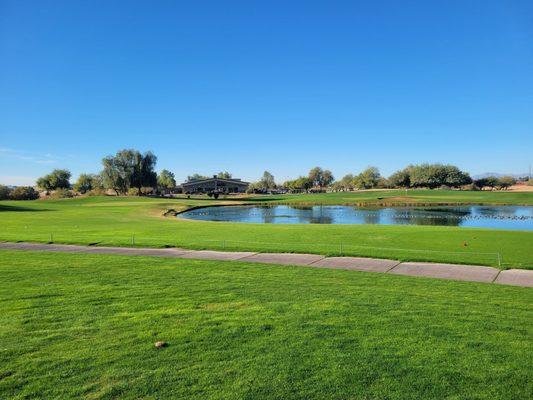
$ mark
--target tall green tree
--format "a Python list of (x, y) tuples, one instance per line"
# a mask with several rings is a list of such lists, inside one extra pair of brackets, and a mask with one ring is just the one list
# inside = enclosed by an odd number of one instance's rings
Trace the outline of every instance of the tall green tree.
[(320, 186), (321, 188), (330, 186), (334, 181), (334, 177), (331, 171), (329, 170), (324, 170), (322, 174), (322, 178)]
[(308, 177), (311, 181), (313, 186), (321, 186), (322, 181), (323, 177), (323, 172), (324, 172), (322, 168), (317, 166), (311, 169), (308, 174)]
[(334, 182), (334, 178), (330, 170), (324, 170), (320, 167), (315, 167), (309, 171), (308, 177), (312, 182), (312, 186), (323, 188), (328, 186)]
[(354, 186), (360, 189), (369, 189), (377, 187), (380, 182), (381, 178), (379, 171), (376, 167), (369, 167), (354, 178)]
[(92, 190), (97, 189), (101, 189), (103, 185), (102, 184), (101, 179), (99, 175), (91, 174), (80, 174), (77, 181), (74, 185), (74, 190), (82, 194), (84, 194)]
[(61, 189), (70, 189), (70, 182), (69, 182), (71, 175), (70, 171), (63, 169), (55, 169), (50, 173), (42, 177), (37, 180), (37, 186), (42, 189), (48, 191), (56, 190)]
[(104, 169), (102, 175), (106, 188), (113, 189), (118, 194), (126, 194), (131, 187), (137, 189), (137, 193), (141, 196), (143, 187), (156, 187), (157, 183), (157, 175), (154, 169), (158, 158), (151, 152), (146, 152), (142, 155), (138, 150), (126, 149), (117, 152), (115, 156), (107, 156), (102, 161)]
[(408, 170), (407, 169), (403, 169), (395, 172), (388, 178), (390, 187), (402, 188), (406, 188), (410, 186), (410, 175)]
[(264, 171), (263, 175), (261, 179), (257, 184), (257, 188), (264, 189), (272, 189), (276, 188), (276, 185), (274, 177), (269, 171)]
[(165, 169), (163, 169), (159, 174), (157, 178), (157, 183), (159, 188), (163, 190), (168, 190), (173, 189), (177, 186), (176, 185), (175, 175), (171, 172)]

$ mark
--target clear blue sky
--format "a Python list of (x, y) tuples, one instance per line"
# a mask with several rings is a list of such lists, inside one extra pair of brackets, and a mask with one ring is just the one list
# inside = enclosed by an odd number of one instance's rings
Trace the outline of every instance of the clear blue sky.
[(375, 164), (386, 175), (412, 162), (451, 162), (475, 174), (483, 172), (526, 172), (533, 158), (533, 2), (529, 1), (277, 1), (34, 1), (0, 0), (0, 183), (26, 183), (56, 167), (69, 168), (75, 176), (81, 172), (99, 172), (101, 157), (126, 147), (153, 151), (159, 158), (158, 167), (173, 170), (179, 180), (194, 172), (209, 174), (225, 169), (246, 180), (256, 180), (266, 168), (280, 181), (303, 174), (316, 165), (331, 169), (337, 178)]

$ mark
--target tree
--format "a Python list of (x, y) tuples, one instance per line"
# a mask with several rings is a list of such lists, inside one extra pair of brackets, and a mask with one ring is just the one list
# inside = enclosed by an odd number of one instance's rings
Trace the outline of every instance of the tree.
[(0, 200), (6, 200), (10, 198), (11, 189), (9, 187), (2, 185), (0, 185)]
[(217, 175), (218, 178), (223, 179), (230, 179), (232, 178), (232, 174), (226, 171), (222, 171), (224, 172), (219, 172)]
[(487, 177), (481, 178), (474, 181), (474, 184), (480, 188), (489, 187), (492, 189), (498, 185), (498, 178), (494, 176), (489, 176)]
[(187, 177), (187, 180), (188, 182), (197, 180), (201, 180), (208, 179), (208, 177), (206, 176), (201, 175), (196, 173), (193, 174)]
[(393, 187), (404, 187), (406, 188), (410, 186), (410, 175), (407, 169), (403, 169), (395, 172), (389, 178), (389, 184)]
[(100, 184), (98, 176), (93, 174), (80, 174), (77, 181), (74, 185), (74, 190), (82, 194), (84, 194), (92, 190), (97, 188)]
[(39, 198), (39, 194), (33, 187), (25, 186), (19, 186), (21, 187), (17, 187), (11, 191), (10, 196), (11, 200), (35, 200)]
[(103, 163), (104, 169), (102, 173), (103, 180), (106, 187), (114, 190), (117, 194), (127, 194), (130, 188), (137, 188), (137, 194), (141, 196), (143, 187), (155, 187), (157, 184), (157, 175), (154, 169), (156, 164), (157, 158), (153, 153), (149, 152), (143, 154), (135, 150), (127, 149), (117, 152), (115, 156), (108, 156), (103, 159)]
[(312, 181), (312, 186), (316, 186), (321, 188), (329, 186), (335, 180), (330, 170), (324, 170), (319, 167), (315, 167), (309, 171), (308, 178)]
[(503, 176), (497, 180), (497, 186), (501, 189), (507, 189), (515, 184), (516, 184), (516, 180), (514, 177), (510, 176)]
[(175, 189), (176, 185), (175, 175), (171, 172), (165, 169), (163, 169), (160, 173), (157, 178), (157, 183), (159, 188), (163, 190)]
[(313, 181), (308, 177), (306, 177), (302, 176), (294, 180), (290, 180), (285, 182), (283, 186), (292, 191), (307, 190), (308, 190), (313, 187)]
[(312, 181), (312, 186), (321, 186), (322, 179), (323, 175), (323, 169), (319, 167), (315, 167), (310, 170), (308, 174), (308, 178)]
[(472, 183), (472, 180), (469, 174), (462, 171), (457, 167), (452, 165), (445, 165), (443, 166), (445, 177), (443, 184), (452, 187), (458, 187)]
[(264, 189), (272, 189), (276, 188), (276, 184), (274, 178), (274, 177), (270, 172), (266, 171), (265, 170), (261, 179), (257, 184), (257, 188)]
[(362, 189), (368, 189), (372, 188), (377, 187), (380, 182), (381, 178), (379, 171), (376, 167), (369, 167), (354, 178), (354, 184), (357, 188)]
[(354, 175), (352, 174), (347, 174), (339, 181), (337, 187), (341, 190), (353, 190), (354, 188)]
[(409, 165), (404, 171), (409, 175), (410, 187), (422, 187), (437, 188), (442, 186), (459, 187), (471, 183), (472, 181), (469, 175), (461, 170), (457, 167), (452, 165), (434, 164), (426, 164), (414, 165)]
[(142, 188), (144, 187), (153, 188), (157, 186), (157, 174), (155, 171), (155, 167), (157, 162), (157, 158), (152, 152), (148, 151), (142, 155), (137, 151), (136, 158), (137, 163), (136, 166), (132, 186), (138, 188), (138, 195), (142, 195)]
[(330, 170), (324, 170), (322, 176), (322, 180), (320, 186), (321, 187), (327, 187), (333, 183), (334, 181), (334, 177)]
[(71, 175), (70, 171), (63, 169), (55, 169), (50, 173), (42, 177), (37, 180), (37, 186), (42, 189), (48, 191), (62, 189), (70, 189), (70, 182), (69, 182)]

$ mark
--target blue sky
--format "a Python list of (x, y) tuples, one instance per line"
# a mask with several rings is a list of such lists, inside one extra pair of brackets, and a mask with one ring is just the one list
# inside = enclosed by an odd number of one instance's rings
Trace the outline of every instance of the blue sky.
[(158, 167), (173, 170), (179, 181), (195, 171), (207, 175), (224, 169), (243, 179), (256, 180), (266, 168), (280, 181), (303, 174), (316, 165), (331, 169), (337, 178), (375, 164), (386, 175), (412, 162), (451, 162), (475, 174), (485, 172), (526, 172), (533, 159), (533, 1), (308, 1), (210, 1), (198, 2), (162, 1), (32, 1), (0, 0), (0, 184), (26, 184), (55, 167), (69, 168), (75, 176), (81, 172), (99, 172), (101, 158), (125, 147), (152, 151), (159, 157)]

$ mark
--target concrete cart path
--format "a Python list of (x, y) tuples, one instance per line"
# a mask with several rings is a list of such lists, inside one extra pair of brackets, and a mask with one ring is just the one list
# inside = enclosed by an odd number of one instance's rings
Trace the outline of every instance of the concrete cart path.
[(219, 260), (236, 260), (246, 262), (307, 266), (319, 268), (342, 269), (434, 278), (502, 284), (529, 287), (533, 287), (533, 270), (525, 270), (513, 269), (502, 271), (496, 268), (483, 266), (414, 262), (401, 262), (396, 260), (363, 258), (359, 257), (326, 257), (314, 254), (277, 253), (227, 252), (204, 250), (193, 250), (174, 248), (163, 249), (116, 247), (97, 247), (73, 245), (26, 243), (11, 243), (5, 242), (0, 244), (0, 249), (98, 254), (113, 254), (117, 255), (162, 257), (188, 259)]

